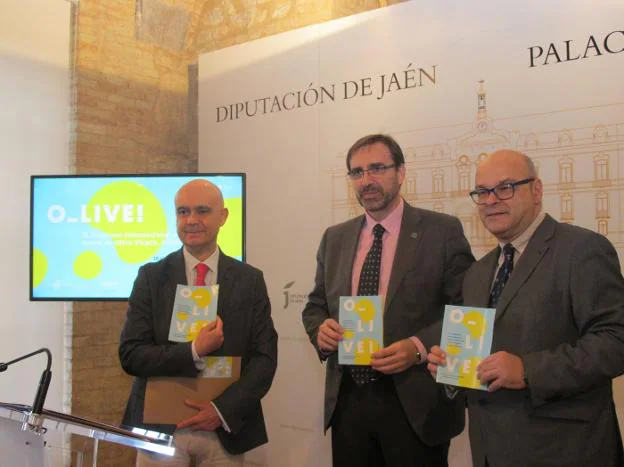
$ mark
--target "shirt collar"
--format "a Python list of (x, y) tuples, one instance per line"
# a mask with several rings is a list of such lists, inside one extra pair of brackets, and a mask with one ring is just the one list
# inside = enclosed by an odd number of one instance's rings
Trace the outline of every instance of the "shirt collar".
[[(512, 246), (521, 254), (523, 253), (531, 238), (539, 226), (545, 218), (545, 213), (542, 208), (536, 217), (526, 230), (519, 235), (515, 240), (511, 242)], [(500, 242), (501, 251), (505, 244)]]
[(217, 272), (218, 268), (219, 258), (220, 249), (217, 247), (211, 256), (204, 261), (200, 261), (192, 255), (187, 251), (186, 247), (183, 248), (183, 253), (185, 264), (185, 268), (187, 272), (193, 271), (197, 265), (201, 262), (205, 264), (209, 267), (212, 272)]

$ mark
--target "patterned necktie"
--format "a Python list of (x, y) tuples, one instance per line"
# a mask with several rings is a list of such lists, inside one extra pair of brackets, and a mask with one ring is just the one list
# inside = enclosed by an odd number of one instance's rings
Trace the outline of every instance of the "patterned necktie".
[(499, 269), (490, 294), (489, 305), (490, 308), (496, 308), (497, 303), (513, 269), (514, 247), (509, 243), (504, 245), (503, 249), (504, 261)]
[(209, 268), (206, 264), (202, 263), (198, 263), (195, 267), (196, 271), (196, 277), (194, 285), (197, 286), (203, 286), (207, 285), (205, 281), (206, 276), (209, 269)]
[[(379, 286), (382, 246), (382, 237), (385, 230), (381, 224), (376, 224), (373, 228), (374, 240), (370, 249), (368, 252), (362, 267), (359, 280), (357, 294), (359, 296), (366, 296), (377, 295), (379, 292)], [(353, 379), (359, 387), (375, 379), (377, 374), (370, 366), (353, 365), (348, 368)]]

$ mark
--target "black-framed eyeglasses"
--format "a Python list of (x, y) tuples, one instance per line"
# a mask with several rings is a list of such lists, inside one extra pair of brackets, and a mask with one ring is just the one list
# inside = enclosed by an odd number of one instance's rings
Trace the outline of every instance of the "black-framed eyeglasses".
[(347, 174), (350, 179), (355, 181), (363, 179), (365, 172), (371, 177), (379, 177), (385, 174), (386, 171), (397, 166), (398, 165), (394, 163), (385, 165), (383, 164), (374, 164), (370, 165), (368, 169), (356, 168), (349, 170)]
[(498, 200), (504, 200), (511, 199), (514, 195), (516, 187), (522, 185), (527, 184), (535, 180), (535, 177), (532, 177), (513, 182), (504, 182), (492, 188), (479, 188), (470, 192), (470, 196), (475, 203), (480, 205), (486, 203), (491, 193), (493, 193)]

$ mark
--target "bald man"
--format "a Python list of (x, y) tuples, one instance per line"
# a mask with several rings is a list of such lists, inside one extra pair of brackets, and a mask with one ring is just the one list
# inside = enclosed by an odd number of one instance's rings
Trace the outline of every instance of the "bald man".
[[(530, 158), (516, 151), (502, 150), (492, 154), (477, 167), (475, 190), (469, 195), (477, 205), (483, 224), (501, 244), (474, 264), (465, 276), (463, 292), (465, 306), (496, 307), (492, 354), (479, 364), (477, 374), (482, 384), (488, 384), (488, 392), (468, 390), (469, 430), (474, 467), (530, 466), (623, 466), (622, 445), (613, 399), (612, 378), (624, 373), (624, 284), (616, 251), (605, 237), (589, 230), (557, 222), (542, 209), (543, 185)], [(434, 346), (429, 355), (429, 369), (434, 375), (438, 365), (446, 364), (444, 351)]]
[[(141, 451), (137, 455), (137, 465), (142, 467), (157, 466), (185, 467), (190, 465), (201, 466), (243, 466), (243, 453), (268, 441), (260, 402), (271, 386), (277, 363), (277, 335), (273, 325), (269, 300), (262, 272), (223, 254), (217, 246), (217, 237), (228, 216), (220, 190), (209, 181), (196, 179), (181, 187), (175, 198), (177, 231), (184, 247), (159, 261), (141, 267), (129, 300), (126, 322), (122, 331), (119, 350), (120, 361), (125, 371), (135, 377), (131, 394), (123, 419), (124, 425), (144, 427), (173, 434), (176, 453), (173, 458)], [(197, 410), (197, 414), (175, 426), (163, 425), (144, 425), (143, 420), (143, 407), (147, 377), (176, 376), (196, 377), (203, 367), (203, 356), (242, 356), (241, 378), (213, 401), (187, 401), (187, 405)], [(207, 266), (205, 285), (219, 284), (218, 318), (201, 330), (194, 341), (186, 343), (169, 342), (168, 335), (177, 284), (195, 284), (199, 263)]]

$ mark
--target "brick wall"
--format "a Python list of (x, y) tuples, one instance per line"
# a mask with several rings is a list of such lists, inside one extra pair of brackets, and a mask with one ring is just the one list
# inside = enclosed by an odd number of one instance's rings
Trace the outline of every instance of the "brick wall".
[[(75, 16), (74, 85), (73, 133), (72, 140), (75, 170), (79, 174), (102, 173), (197, 172), (197, 153), (189, 148), (188, 105), (188, 62), (177, 49), (156, 43), (147, 36), (145, 40), (137, 39), (136, 17), (137, 5), (129, 0), (81, 0)], [(72, 366), (72, 413), (107, 423), (119, 424), (132, 379), (123, 373), (117, 355), (119, 335), (125, 316), (126, 304), (113, 302), (93, 303), (76, 302), (73, 307)], [(115, 466), (134, 465), (134, 450), (101, 442), (98, 459), (99, 466)], [(73, 440), (72, 449), (86, 449), (81, 440)]]
[[(370, 0), (259, 0), (253, 1), (231, 0), (79, 0), (73, 14), (73, 95), (71, 136), (73, 165), (77, 174), (197, 172), (197, 105), (194, 84), (197, 78), (195, 65), (199, 54), (312, 24), (376, 8), (393, 2)], [(126, 304), (114, 302), (90, 303), (76, 302), (71, 313), (72, 330), (71, 343), (71, 409), (74, 414), (113, 424), (120, 421), (132, 379), (123, 373), (117, 358), (118, 337), (125, 317)], [(134, 451), (101, 442), (98, 458), (99, 466), (128, 466), (134, 463)], [(73, 439), (72, 449), (89, 449), (81, 440)]]

